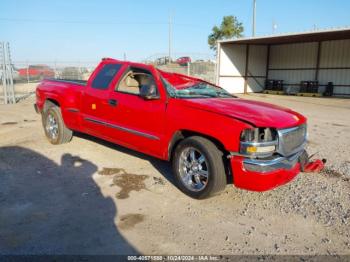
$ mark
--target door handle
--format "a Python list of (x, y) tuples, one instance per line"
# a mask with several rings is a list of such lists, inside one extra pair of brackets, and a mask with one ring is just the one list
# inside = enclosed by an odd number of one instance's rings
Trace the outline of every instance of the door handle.
[(117, 106), (117, 100), (113, 99), (109, 99), (108, 102), (109, 105), (112, 106)]

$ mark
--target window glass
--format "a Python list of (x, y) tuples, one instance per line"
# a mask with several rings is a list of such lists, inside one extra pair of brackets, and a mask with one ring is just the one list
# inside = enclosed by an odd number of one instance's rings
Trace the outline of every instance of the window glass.
[(92, 83), (92, 88), (99, 89), (107, 89), (110, 83), (113, 79), (120, 69), (122, 65), (120, 64), (107, 64), (103, 66), (103, 67), (100, 71), (96, 76)]

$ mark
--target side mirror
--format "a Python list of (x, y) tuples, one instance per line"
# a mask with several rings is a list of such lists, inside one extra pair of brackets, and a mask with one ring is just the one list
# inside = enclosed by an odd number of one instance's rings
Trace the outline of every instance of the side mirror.
[(153, 85), (142, 85), (140, 89), (140, 97), (141, 97), (146, 100), (151, 100), (158, 99), (159, 97), (158, 93), (157, 95), (157, 90), (156, 86), (152, 84)]

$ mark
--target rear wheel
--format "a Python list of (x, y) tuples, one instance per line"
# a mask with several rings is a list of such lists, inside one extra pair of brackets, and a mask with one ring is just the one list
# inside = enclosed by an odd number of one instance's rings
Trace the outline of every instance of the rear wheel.
[(207, 139), (199, 136), (194, 136), (185, 139), (179, 143), (175, 150), (172, 161), (173, 169), (179, 189), (191, 197), (199, 199), (211, 196), (223, 190), (227, 183), (224, 165), (222, 158), (223, 154), (214, 143)]
[(64, 122), (62, 117), (60, 108), (58, 106), (51, 102), (46, 102), (44, 110), (42, 114), (42, 121), (45, 132), (45, 134), (50, 143), (54, 144), (54, 145), (66, 143), (72, 140), (73, 132), (65, 126)]

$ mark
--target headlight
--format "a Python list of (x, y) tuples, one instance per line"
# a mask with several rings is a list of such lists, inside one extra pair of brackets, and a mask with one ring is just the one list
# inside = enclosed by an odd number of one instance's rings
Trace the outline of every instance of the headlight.
[(252, 129), (245, 129), (241, 134), (240, 153), (244, 155), (248, 155), (254, 157), (267, 157), (271, 155), (276, 152), (277, 142), (278, 144), (277, 137), (277, 133), (275, 129), (267, 128), (256, 128)]

